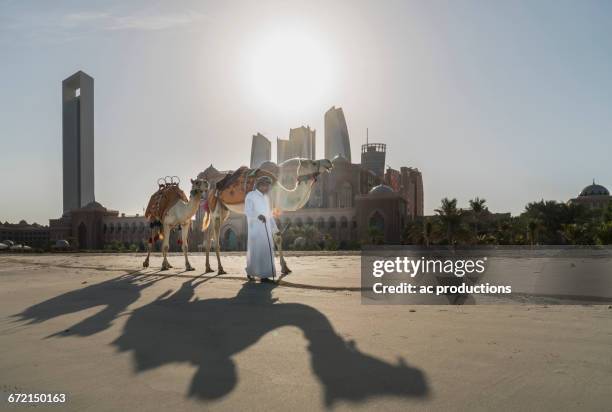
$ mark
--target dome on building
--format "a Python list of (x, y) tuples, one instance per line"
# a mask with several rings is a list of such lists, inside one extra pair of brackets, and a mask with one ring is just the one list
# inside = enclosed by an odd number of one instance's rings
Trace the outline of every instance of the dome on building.
[(264, 162), (258, 167), (262, 169), (269, 168), (276, 168), (277, 166), (278, 165), (274, 162), (269, 160)]
[(89, 209), (105, 209), (101, 204), (94, 200), (86, 205), (84, 208)]
[(601, 185), (596, 184), (594, 180), (593, 183), (582, 190), (579, 196), (608, 196), (611, 194), (610, 193), (607, 188)]
[(372, 188), (369, 192), (369, 194), (375, 194), (388, 193), (392, 193), (394, 192), (392, 188), (389, 186), (382, 184), (381, 184)]
[(275, 175), (277, 175), (279, 170), (279, 168), (277, 164), (271, 161), (264, 161), (259, 167), (259, 169), (270, 172), (271, 173)]
[(205, 171), (199, 173), (197, 177), (199, 179), (205, 179), (217, 176), (220, 173), (211, 163), (210, 166), (204, 170)]

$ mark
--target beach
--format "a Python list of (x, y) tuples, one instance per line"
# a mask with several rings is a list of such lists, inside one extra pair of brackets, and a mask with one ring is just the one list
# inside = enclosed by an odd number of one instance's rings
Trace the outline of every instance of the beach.
[(361, 302), (360, 255), (352, 253), (302, 253), (289, 254), (287, 261), (293, 272), (276, 285), (247, 282), (244, 273), (245, 257), (242, 253), (222, 254), (226, 275), (204, 274), (204, 255), (189, 255), (195, 271), (185, 273), (182, 255), (169, 256), (174, 268), (160, 273), (161, 257), (153, 255), (150, 268), (142, 269), (143, 254), (98, 254), (0, 255), (0, 388), (5, 403), (9, 393), (66, 393), (65, 410), (243, 410), (252, 404), (255, 410), (409, 410), (546, 410), (609, 410), (609, 389), (612, 385), (612, 309), (608, 304), (554, 305), (526, 298), (523, 303), (475, 305), (368, 305)]

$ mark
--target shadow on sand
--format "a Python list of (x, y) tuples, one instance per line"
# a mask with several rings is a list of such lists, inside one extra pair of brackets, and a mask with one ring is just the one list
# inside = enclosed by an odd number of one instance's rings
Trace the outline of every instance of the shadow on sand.
[[(218, 399), (230, 393), (236, 386), (238, 379), (236, 367), (232, 357), (248, 348), (269, 332), (284, 326), (294, 326), (300, 329), (307, 340), (312, 370), (324, 388), (326, 407), (339, 400), (358, 401), (377, 395), (392, 395), (402, 397), (425, 397), (429, 392), (423, 371), (409, 366), (401, 359), (394, 365), (361, 352), (352, 341), (346, 341), (336, 333), (329, 321), (321, 312), (307, 305), (292, 303), (277, 303), (271, 294), (276, 285), (245, 283), (235, 297), (199, 300), (194, 293), (195, 288), (208, 280), (195, 278), (184, 282), (176, 292), (167, 291), (152, 302), (137, 308), (129, 316), (122, 334), (112, 343), (121, 351), (132, 351), (135, 361), (134, 367), (138, 373), (174, 362), (188, 362), (197, 367), (187, 395), (202, 399)], [(128, 275), (70, 292), (29, 308), (19, 315), (23, 320), (42, 321), (64, 314), (103, 304), (108, 305), (98, 314), (90, 317), (71, 328), (75, 335), (86, 336), (107, 328), (114, 317), (138, 298), (141, 290), (156, 281), (146, 282), (141, 279), (131, 282)]]
[(66, 335), (89, 336), (102, 331), (111, 326), (112, 321), (116, 318), (130, 305), (138, 300), (141, 295), (141, 291), (159, 281), (164, 277), (153, 278), (151, 274), (144, 274), (133, 272), (115, 278), (68, 292), (32, 306), (13, 317), (23, 321), (28, 321), (28, 324), (38, 323), (67, 314), (74, 313), (99, 306), (104, 306), (102, 310), (72, 326), (65, 331), (54, 334), (49, 336)]

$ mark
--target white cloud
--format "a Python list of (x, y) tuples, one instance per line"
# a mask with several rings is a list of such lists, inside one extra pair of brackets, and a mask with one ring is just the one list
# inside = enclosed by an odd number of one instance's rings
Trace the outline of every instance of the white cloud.
[(187, 26), (204, 18), (203, 14), (195, 12), (142, 13), (126, 14), (114, 14), (102, 12), (86, 12), (82, 13), (71, 13), (63, 16), (62, 22), (64, 27), (75, 28), (94, 28), (102, 30), (138, 30), (143, 31), (162, 30), (183, 27)]
[(64, 23), (77, 24), (99, 20), (109, 18), (111, 14), (104, 12), (81, 12), (77, 13), (70, 13), (64, 16), (63, 19)]
[(73, 12), (61, 14), (50, 13), (33, 16), (20, 15), (0, 20), (4, 20), (0, 26), (0, 32), (21, 32), (21, 35), (30, 38), (44, 36), (47, 40), (67, 38), (89, 32), (102, 31), (119, 31), (123, 30), (144, 31), (153, 31), (188, 27), (193, 24), (198, 22), (206, 17), (203, 13), (192, 11), (174, 11), (164, 12), (140, 10), (128, 12), (92, 11)]
[(199, 20), (203, 19), (204, 15), (199, 13), (189, 12), (187, 13), (167, 13), (161, 14), (114, 16), (109, 20), (104, 28), (108, 30), (161, 30), (187, 26)]

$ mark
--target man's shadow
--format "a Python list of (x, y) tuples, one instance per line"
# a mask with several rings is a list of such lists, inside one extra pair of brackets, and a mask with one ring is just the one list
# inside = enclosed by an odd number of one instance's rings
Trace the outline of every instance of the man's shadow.
[(135, 368), (139, 372), (176, 362), (188, 362), (198, 367), (189, 388), (189, 395), (203, 399), (218, 399), (230, 393), (238, 383), (236, 366), (232, 357), (255, 343), (267, 333), (283, 326), (294, 326), (299, 328), (307, 339), (312, 369), (324, 388), (325, 396), (324, 402), (328, 406), (339, 400), (358, 401), (377, 395), (393, 395), (403, 397), (422, 397), (428, 394), (428, 386), (422, 370), (408, 366), (401, 357), (397, 364), (391, 364), (361, 352), (352, 341), (346, 341), (336, 333), (329, 321), (321, 312), (307, 305), (292, 303), (276, 303), (271, 294), (276, 285), (245, 283), (235, 297), (199, 300), (194, 293), (194, 288), (207, 280), (187, 280), (175, 293), (168, 291), (149, 304), (135, 309), (125, 325), (123, 333), (114, 343), (121, 351), (132, 351), (135, 359)]

